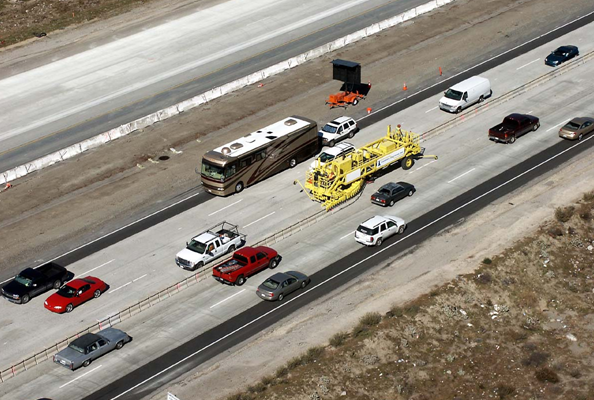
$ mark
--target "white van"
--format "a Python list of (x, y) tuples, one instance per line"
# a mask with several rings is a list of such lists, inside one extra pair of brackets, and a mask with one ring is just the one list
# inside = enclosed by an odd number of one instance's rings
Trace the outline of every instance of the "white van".
[(458, 113), (475, 103), (484, 101), (484, 99), (491, 96), (492, 92), (489, 80), (479, 76), (475, 76), (453, 86), (445, 92), (443, 97), (439, 100), (439, 106), (441, 110)]

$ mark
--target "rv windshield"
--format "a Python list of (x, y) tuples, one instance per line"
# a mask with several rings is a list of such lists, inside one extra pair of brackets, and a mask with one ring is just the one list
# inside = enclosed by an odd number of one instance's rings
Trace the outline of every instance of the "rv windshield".
[(461, 100), (463, 93), (461, 92), (450, 89), (448, 89), (445, 93), (445, 97), (450, 99), (457, 100)]
[(203, 160), (201, 173), (205, 176), (211, 178), (219, 180), (223, 180), (224, 174), (224, 168), (210, 163)]

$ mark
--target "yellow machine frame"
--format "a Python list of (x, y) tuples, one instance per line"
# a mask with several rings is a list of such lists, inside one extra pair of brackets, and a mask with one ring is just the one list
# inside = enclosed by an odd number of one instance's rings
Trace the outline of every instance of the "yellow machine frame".
[(438, 158), (433, 155), (424, 155), (424, 149), (420, 145), (420, 135), (403, 130), (399, 126), (393, 132), (389, 124), (385, 136), (362, 147), (347, 155), (322, 165), (318, 160), (316, 167), (306, 173), (305, 186), (297, 180), (293, 184), (299, 184), (312, 200), (321, 202), (328, 211), (354, 196), (362, 190), (367, 178), (401, 160), (401, 165), (404, 170), (410, 169), (414, 164), (415, 160), (423, 158)]

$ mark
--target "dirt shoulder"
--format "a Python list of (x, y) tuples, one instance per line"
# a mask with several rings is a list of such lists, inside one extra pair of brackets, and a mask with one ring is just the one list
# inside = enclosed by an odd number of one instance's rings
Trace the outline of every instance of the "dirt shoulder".
[[(199, 186), (199, 178), (194, 172), (204, 152), (244, 134), (276, 121), (283, 116), (298, 113), (323, 122), (342, 114), (344, 110), (329, 110), (324, 105), (325, 97), (339, 89), (339, 85), (331, 80), (330, 60), (336, 57), (363, 62), (363, 79), (372, 81), (373, 87), (365, 103), (347, 110), (347, 114), (356, 117), (364, 113), (367, 106), (376, 108), (401, 96), (402, 81), (406, 82), (410, 91), (439, 79), (436, 67), (441, 66), (446, 77), (459, 71), (461, 58), (471, 63), (510, 47), (527, 37), (537, 36), (534, 19), (554, 26), (566, 21), (567, 17), (591, 8), (590, 2), (585, 0), (570, 0), (564, 3), (565, 15), (557, 12), (558, 3), (554, 0), (458, 0), (451, 4), (402, 26), (394, 28), (291, 70), (264, 82), (264, 87), (252, 86), (109, 144), (83, 155), (13, 182), (12, 188), (0, 194), (0, 241), (3, 245), (3, 257), (0, 261), (0, 273), (7, 276), (26, 265), (31, 265), (54, 257), (173, 202)], [(155, 164), (148, 161), (168, 154), (169, 160)], [(33, 237), (36, 243), (34, 249), (29, 245)]]
[[(283, 320), (254, 339), (240, 345), (150, 397), (156, 400), (170, 392), (185, 400), (225, 398), (232, 400), (273, 399), (462, 399), (471, 398), (592, 399), (594, 376), (593, 354), (594, 314), (591, 307), (594, 300), (593, 223), (594, 193), (586, 197), (579, 193), (594, 189), (590, 154), (582, 154), (572, 165), (549, 173), (516, 192), (509, 195), (402, 256), (383, 265), (299, 313)], [(555, 209), (569, 205), (575, 207), (573, 212), (557, 213)], [(226, 378), (224, 387), (220, 385), (222, 375)]]

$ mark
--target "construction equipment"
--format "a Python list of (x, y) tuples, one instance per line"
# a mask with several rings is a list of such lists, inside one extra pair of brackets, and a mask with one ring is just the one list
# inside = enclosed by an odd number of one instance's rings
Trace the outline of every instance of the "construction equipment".
[(365, 99), (371, 88), (371, 84), (361, 84), (361, 67), (359, 63), (337, 59), (332, 61), (333, 67), (333, 79), (344, 82), (339, 93), (330, 95), (325, 104), (330, 106), (330, 108), (339, 107), (346, 107), (351, 104), (356, 106), (360, 100)]
[(305, 186), (297, 180), (293, 184), (299, 184), (311, 199), (322, 203), (327, 211), (353, 197), (363, 189), (366, 182), (379, 174), (387, 168), (399, 162), (403, 170), (409, 170), (414, 164), (415, 160), (423, 158), (438, 158), (434, 155), (424, 155), (425, 149), (420, 146), (420, 135), (403, 130), (399, 126), (393, 131), (389, 125), (385, 136), (358, 149), (353, 152), (322, 165), (319, 160), (315, 168), (309, 170), (306, 174)]

